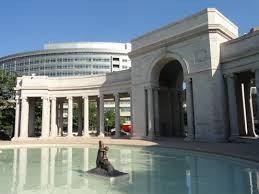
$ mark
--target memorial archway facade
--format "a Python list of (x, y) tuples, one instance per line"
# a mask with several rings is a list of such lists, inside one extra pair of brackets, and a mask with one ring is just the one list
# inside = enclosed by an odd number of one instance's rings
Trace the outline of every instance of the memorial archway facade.
[(237, 39), (238, 27), (215, 9), (209, 8), (184, 19), (151, 32), (132, 40), (132, 50), (130, 54), (132, 69), (104, 75), (66, 78), (53, 78), (33, 76), (22, 77), (17, 79), (16, 94), (17, 103), (16, 114), (15, 139), (25, 139), (32, 133), (33, 123), (27, 118), (33, 118), (33, 111), (34, 97), (42, 101), (42, 116), (44, 121), (42, 127), (42, 138), (55, 137), (63, 118), (56, 116), (62, 114), (62, 101), (68, 101), (68, 137), (72, 137), (73, 127), (72, 122), (73, 112), (72, 108), (74, 100), (84, 113), (84, 124), (80, 123), (79, 135), (88, 136), (88, 100), (97, 100), (98, 116), (98, 130), (102, 136), (104, 129), (104, 98), (115, 98), (116, 121), (115, 125), (117, 132), (120, 130), (119, 99), (125, 95), (130, 97), (132, 134), (132, 138), (147, 138), (151, 139), (161, 136), (169, 137), (174, 136), (183, 137), (187, 140), (208, 141), (223, 141), (235, 139), (243, 135), (256, 136), (255, 125), (255, 118), (259, 121), (258, 96), (255, 92), (259, 90), (259, 46), (259, 31), (255, 30)]

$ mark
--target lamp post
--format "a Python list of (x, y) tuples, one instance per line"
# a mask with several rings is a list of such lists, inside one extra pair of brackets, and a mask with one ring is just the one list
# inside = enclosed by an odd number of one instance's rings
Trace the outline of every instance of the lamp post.
[(108, 134), (108, 124), (109, 118), (104, 119), (106, 120), (106, 124), (105, 129), (106, 127), (106, 131)]

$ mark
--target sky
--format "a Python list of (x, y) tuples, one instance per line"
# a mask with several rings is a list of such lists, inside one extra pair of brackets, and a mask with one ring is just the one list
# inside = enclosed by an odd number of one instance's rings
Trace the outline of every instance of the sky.
[(209, 7), (215, 7), (239, 27), (239, 34), (242, 35), (247, 32), (254, 26), (259, 26), (259, 0), (251, 0), (249, 1), (239, 0), (150, 0), (55, 0), (0, 0), (0, 56), (3, 56), (20, 52), (30, 51), (42, 49), (44, 43), (55, 42), (92, 41), (111, 42), (129, 42), (133, 39), (147, 32), (151, 31), (169, 23), (171, 23)]

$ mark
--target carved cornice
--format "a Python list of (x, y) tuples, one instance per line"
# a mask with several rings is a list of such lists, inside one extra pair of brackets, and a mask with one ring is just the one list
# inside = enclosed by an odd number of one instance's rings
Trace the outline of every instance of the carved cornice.
[[(198, 26), (195, 28), (193, 28), (182, 33), (177, 34), (165, 39), (148, 43), (142, 47), (136, 49), (129, 53), (130, 58), (139, 56), (151, 51), (165, 47), (166, 47), (176, 44), (180, 42), (183, 42), (189, 39), (192, 39), (199, 36), (208, 33), (206, 34), (213, 33), (218, 33), (223, 36), (229, 40), (230, 40), (236, 37), (233, 33), (220, 24), (205, 24)], [(165, 48), (165, 52), (167, 49)]]

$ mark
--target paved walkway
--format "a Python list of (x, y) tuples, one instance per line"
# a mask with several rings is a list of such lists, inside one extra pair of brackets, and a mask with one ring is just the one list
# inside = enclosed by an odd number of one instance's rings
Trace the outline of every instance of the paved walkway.
[(100, 139), (104, 141), (105, 144), (112, 145), (140, 146), (148, 146), (163, 147), (179, 149), (210, 153), (218, 154), (228, 156), (235, 157), (252, 161), (259, 162), (259, 144), (249, 143), (213, 143), (191, 142), (186, 142), (182, 140), (184, 139), (178, 138), (160, 138), (152, 141), (148, 140), (124, 139), (111, 138), (107, 137), (103, 138), (91, 137), (92, 138), (75, 137), (71, 138), (59, 137), (58, 138), (45, 140), (43, 139), (34, 139), (15, 141), (0, 141), (0, 148), (13, 147), (30, 146), (63, 145), (67, 145), (71, 144), (78, 145), (97, 144)]

